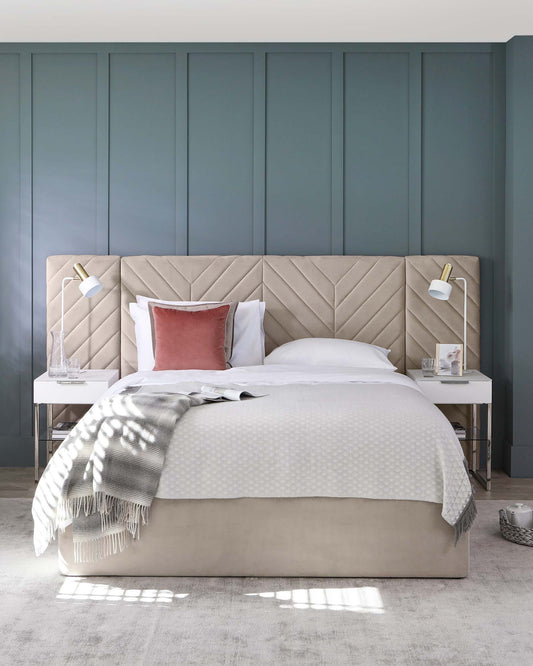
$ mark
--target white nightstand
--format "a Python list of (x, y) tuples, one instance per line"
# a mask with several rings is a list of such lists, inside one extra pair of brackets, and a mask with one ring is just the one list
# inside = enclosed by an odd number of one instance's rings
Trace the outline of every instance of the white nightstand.
[(52, 437), (51, 433), (52, 427), (52, 404), (75, 404), (92, 405), (99, 399), (108, 388), (119, 379), (119, 371), (115, 369), (107, 369), (105, 370), (82, 370), (79, 379), (73, 379), (50, 377), (45, 373), (34, 380), (34, 429), (35, 457), (34, 461), (35, 481), (39, 479), (39, 416), (41, 403), (47, 405), (47, 429), (46, 433), (47, 449), (47, 461), (51, 454)]
[[(491, 446), (492, 424), (492, 380), (482, 373), (476, 370), (472, 370), (460, 377), (455, 377), (434, 375), (429, 377), (424, 377), (421, 369), (407, 370), (407, 375), (415, 381), (425, 396), (435, 404), (463, 404), (472, 406), (472, 429), (468, 431), (465, 441), (470, 442), (472, 447), (472, 474), (481, 485), (488, 491), (491, 487)], [(486, 477), (484, 478), (480, 473), (478, 465), (478, 444), (486, 443)], [(480, 408), (481, 404), (487, 404), (486, 438), (482, 438), (480, 434)]]

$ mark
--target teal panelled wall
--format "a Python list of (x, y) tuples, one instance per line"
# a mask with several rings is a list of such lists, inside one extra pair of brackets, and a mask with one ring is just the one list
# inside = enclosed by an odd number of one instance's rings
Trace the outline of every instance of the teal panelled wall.
[(0, 437), (0, 464), (20, 464), (30, 460), (32, 419), (31, 402), (32, 360), (32, 337), (31, 259), (32, 253), (31, 226), (31, 163), (29, 159), (29, 96), (27, 92), (29, 80), (27, 73), (29, 59), (17, 53), (0, 55), (0, 173), (0, 284), (0, 372), (0, 417), (4, 423)]
[(332, 250), (331, 236), (332, 170), (332, 57), (330, 52), (317, 53), (267, 53), (266, 80), (266, 241), (265, 254), (329, 254)]
[[(45, 369), (44, 267), (46, 255), (63, 253), (164, 254), (236, 253), (363, 254), (473, 253), (482, 257), (483, 289), (482, 363), (488, 373), (496, 372), (503, 335), (499, 308), (504, 298), (494, 277), (503, 271), (504, 195), (505, 45), (476, 44), (223, 44), (36, 44), (0, 44), (0, 278), (7, 287), (0, 292), (2, 319), (0, 330), (0, 418), (4, 426), (0, 441), (0, 465), (31, 464), (31, 379)], [(495, 463), (501, 463), (503, 421), (496, 403)], [(501, 400), (502, 384), (497, 374), (497, 400)]]
[(513, 476), (533, 477), (533, 441), (531, 425), (531, 408), (533, 393), (533, 352), (531, 338), (533, 326), (532, 258), (533, 244), (533, 37), (515, 37), (508, 45), (507, 72), (507, 165), (506, 216), (506, 292), (508, 296), (505, 315), (507, 356), (504, 368), (507, 390), (507, 441), (513, 444), (507, 451), (506, 465)]
[[(416, 74), (412, 82), (409, 64), (410, 56), (406, 53), (351, 53), (345, 55), (345, 107), (344, 168), (345, 172), (344, 215), (344, 249), (347, 254), (409, 254), (409, 223), (419, 226), (419, 210), (410, 211), (409, 204), (410, 177), (409, 148), (409, 128), (410, 122), (409, 93), (411, 84), (420, 86), (420, 81)], [(385, 234), (381, 224), (376, 226), (376, 219), (391, 221)], [(412, 116), (417, 116), (420, 124), (420, 106), (411, 109)]]
[[(133, 255), (141, 253), (162, 254), (176, 249), (180, 225), (185, 221), (176, 219), (176, 62), (174, 54), (112, 54), (109, 59), (109, 234), (111, 254)], [(186, 87), (180, 93), (186, 94)]]

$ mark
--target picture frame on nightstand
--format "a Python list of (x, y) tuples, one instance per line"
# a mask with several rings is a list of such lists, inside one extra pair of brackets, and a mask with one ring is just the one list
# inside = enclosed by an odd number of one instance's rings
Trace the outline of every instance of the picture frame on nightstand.
[(463, 372), (463, 344), (448, 344), (436, 343), (436, 349), (435, 372), (437, 375), (450, 376), (462, 376)]

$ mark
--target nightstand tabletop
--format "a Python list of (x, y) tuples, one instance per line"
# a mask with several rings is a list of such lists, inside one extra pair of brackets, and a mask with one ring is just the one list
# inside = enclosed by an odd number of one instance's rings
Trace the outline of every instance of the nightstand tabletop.
[(490, 404), (492, 400), (492, 380), (479, 371), (473, 370), (462, 376), (450, 376), (436, 375), (424, 377), (421, 369), (409, 369), (406, 374), (414, 380), (423, 393), (435, 404)]
[(113, 384), (118, 380), (120, 372), (116, 369), (93, 370), (83, 370), (78, 379), (74, 379), (51, 377), (45, 372), (34, 380), (34, 403), (49, 404), (92, 404)]
[(424, 376), (421, 369), (410, 369), (406, 371), (408, 376), (416, 381), (431, 382), (450, 383), (465, 382), (492, 382), (491, 378), (485, 375), (478, 370), (468, 370), (467, 373), (460, 376), (440, 375)]

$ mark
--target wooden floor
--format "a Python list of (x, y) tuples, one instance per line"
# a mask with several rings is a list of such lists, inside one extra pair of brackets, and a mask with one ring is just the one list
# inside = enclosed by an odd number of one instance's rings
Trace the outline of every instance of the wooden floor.
[[(477, 482), (473, 481), (476, 500), (490, 499), (503, 500), (529, 500), (533, 502), (533, 479), (527, 479), (511, 478), (501, 470), (493, 472), (492, 490), (488, 493), (482, 489)], [(33, 468), (0, 468), (0, 498), (14, 498), (33, 497), (35, 486), (33, 478)]]

